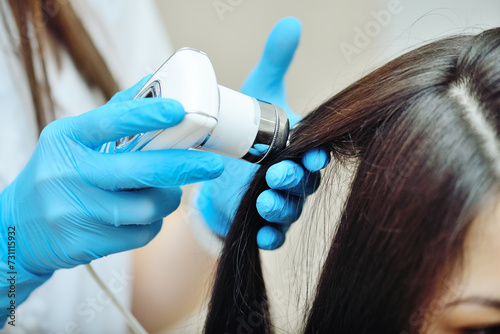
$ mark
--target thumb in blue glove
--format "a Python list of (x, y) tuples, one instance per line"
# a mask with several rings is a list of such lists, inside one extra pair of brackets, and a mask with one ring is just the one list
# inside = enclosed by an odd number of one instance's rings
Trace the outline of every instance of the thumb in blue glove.
[(297, 48), (299, 44), (302, 27), (300, 21), (292, 17), (282, 19), (278, 22), (271, 32), (267, 40), (263, 53), (259, 62), (251, 72), (242, 86), (241, 92), (245, 94), (274, 104), (285, 110), (288, 116), (290, 123), (290, 127), (294, 126), (300, 121), (300, 117), (291, 111), (286, 99), (286, 90), (284, 77), (292, 61)]

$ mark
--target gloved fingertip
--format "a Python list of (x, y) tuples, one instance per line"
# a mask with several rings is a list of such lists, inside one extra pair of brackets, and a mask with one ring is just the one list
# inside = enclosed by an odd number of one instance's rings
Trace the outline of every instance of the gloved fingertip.
[(158, 99), (158, 102), (161, 103), (162, 110), (162, 114), (164, 117), (164, 121), (168, 124), (174, 125), (180, 123), (184, 119), (185, 115), (185, 111), (183, 105), (178, 101), (174, 99), (160, 98), (162, 99)]
[(259, 247), (264, 250), (273, 250), (278, 248), (282, 246), (285, 240), (285, 235), (280, 231), (270, 226), (264, 226), (258, 231), (257, 236), (257, 243)]
[[(181, 103), (176, 100), (167, 98), (145, 98), (115, 103), (111, 108), (117, 109), (118, 113), (114, 113), (112, 117), (115, 125), (117, 127), (129, 126), (133, 124), (139, 124), (142, 126), (155, 127), (158, 129), (171, 127), (180, 123), (184, 118), (186, 114), (184, 108)], [(119, 112), (128, 113), (127, 117), (121, 116)]]
[(148, 74), (142, 78), (135, 84), (131, 87), (125, 90), (133, 94), (134, 96), (138, 94), (142, 88), (153, 75), (154, 74)]
[(279, 21), (272, 30), (267, 40), (262, 59), (259, 65), (268, 68), (273, 68), (277, 70), (277, 77), (282, 77), (289, 65), (299, 44), (302, 26), (299, 20), (293, 17), (288, 17)]
[(266, 173), (266, 181), (269, 187), (271, 188), (275, 188), (280, 187), (285, 180), (286, 176), (286, 174), (282, 172), (282, 169), (279, 164), (275, 164), (270, 167)]
[(330, 160), (330, 155), (325, 149), (321, 148), (317, 148), (306, 152), (302, 158), (302, 163), (306, 169), (307, 169), (311, 172), (316, 172), (324, 168), (329, 164)]
[(296, 163), (290, 160), (284, 160), (274, 165), (269, 168), (266, 174), (266, 181), (269, 187), (273, 189), (284, 189), (291, 188), (297, 185), (304, 176), (304, 172), (302, 167)]
[(256, 207), (259, 214), (268, 222), (280, 224), (288, 224), (296, 220), (300, 214), (303, 205), (297, 201), (301, 199), (292, 199), (291, 197), (287, 199), (283, 198), (280, 191), (270, 189), (263, 192), (258, 196), (256, 203)]
[(154, 74), (147, 74), (142, 78), (135, 84), (131, 87), (129, 89), (133, 91), (136, 91), (136, 94), (139, 93), (139, 92), (146, 83), (153, 75)]
[(221, 156), (220, 156), (216, 154), (207, 152), (211, 156), (208, 160), (208, 164), (207, 168), (208, 176), (209, 177), (213, 179), (218, 178), (223, 173), (224, 169), (224, 161)]
[(115, 94), (110, 100), (110, 102), (122, 102), (124, 101), (131, 100), (138, 94), (141, 89), (152, 76), (152, 74), (149, 74), (144, 77), (130, 88), (126, 89)]
[[(295, 48), (298, 44), (302, 30), (302, 24), (299, 19), (291, 16), (290, 17), (286, 17), (280, 20), (274, 27), (271, 34), (279, 35), (280, 38), (286, 38), (286, 41), (290, 44), (289, 47)], [(273, 36), (275, 38), (279, 36)]]
[(258, 212), (263, 218), (267, 220), (269, 218), (269, 214), (274, 211), (275, 207), (275, 196), (273, 196), (272, 192), (268, 191), (263, 191), (258, 197), (256, 203), (256, 207)]
[(165, 216), (169, 215), (170, 214), (176, 210), (180, 206), (182, 195), (182, 189), (179, 187), (167, 187), (169, 188), (165, 188), (161, 191), (163, 191), (165, 195), (165, 200), (166, 200), (163, 206), (163, 208), (165, 211)]

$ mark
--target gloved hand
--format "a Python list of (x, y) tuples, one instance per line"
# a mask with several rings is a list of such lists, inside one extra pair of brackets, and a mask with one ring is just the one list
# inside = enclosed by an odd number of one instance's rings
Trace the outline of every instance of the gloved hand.
[(147, 80), (148, 76), (131, 89), (118, 93), (105, 105), (76, 117), (69, 117), (51, 123), (44, 129), (34, 152), (28, 163), (15, 180), (0, 195), (0, 211), (1, 253), (5, 255), (9, 226), (15, 227), (15, 267), (38, 276), (49, 275), (58, 268), (70, 268), (110, 254), (132, 249), (145, 245), (159, 232), (163, 218), (176, 209), (180, 202), (181, 194), (180, 185), (212, 179), (222, 174), (223, 164), (221, 157), (213, 153), (182, 150), (170, 150), (111, 154), (99, 153), (96, 149), (104, 143), (138, 133), (171, 127), (181, 122), (185, 114), (183, 107), (177, 101), (168, 99), (132, 99)]
[[(257, 209), (261, 216), (273, 224), (261, 228), (257, 235), (257, 243), (260, 248), (268, 250), (275, 249), (281, 246), (285, 239), (285, 234), (291, 224), (298, 219), (301, 213), (305, 197), (317, 190), (319, 171), (329, 163), (329, 154), (324, 149), (317, 149), (308, 152), (303, 156), (301, 165), (289, 160), (280, 162), (270, 167), (266, 175), (266, 181), (271, 189), (264, 191), (257, 199)], [(284, 18), (276, 25), (269, 36), (261, 59), (243, 85), (241, 91), (245, 94), (274, 104), (282, 108), (287, 112), (292, 128), (301, 118), (291, 111), (286, 101), (285, 93), (284, 76), (292, 59), (300, 38), (301, 28), (300, 22), (294, 18)], [(226, 235), (242, 196), (249, 182), (259, 166), (242, 160), (224, 157), (225, 170), (220, 178), (203, 184), (197, 199), (197, 205), (209, 227), (216, 233), (222, 236)]]

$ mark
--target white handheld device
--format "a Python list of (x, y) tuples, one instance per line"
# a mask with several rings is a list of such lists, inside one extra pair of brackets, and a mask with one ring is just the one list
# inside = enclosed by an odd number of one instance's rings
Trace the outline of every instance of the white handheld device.
[(186, 115), (182, 122), (171, 128), (138, 134), (105, 144), (100, 148), (101, 152), (112, 153), (131, 152), (139, 150), (186, 149), (190, 148), (210, 151), (260, 164), (272, 151), (282, 149), (286, 146), (289, 133), (289, 124), (287, 115), (282, 109), (272, 104), (261, 101), (225, 87), (218, 85), (213, 67), (206, 53), (190, 48), (182, 48), (173, 54), (146, 83), (135, 98), (154, 98), (159, 97), (176, 99), (183, 105)]

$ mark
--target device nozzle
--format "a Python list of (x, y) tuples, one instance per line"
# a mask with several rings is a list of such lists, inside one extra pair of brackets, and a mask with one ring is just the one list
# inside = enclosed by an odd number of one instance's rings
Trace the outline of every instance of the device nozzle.
[(260, 108), (260, 120), (257, 134), (253, 144), (248, 153), (243, 156), (242, 159), (255, 163), (262, 163), (268, 156), (273, 151), (284, 149), (287, 144), (289, 133), (289, 121), (287, 115), (284, 110), (268, 102), (257, 100)]

